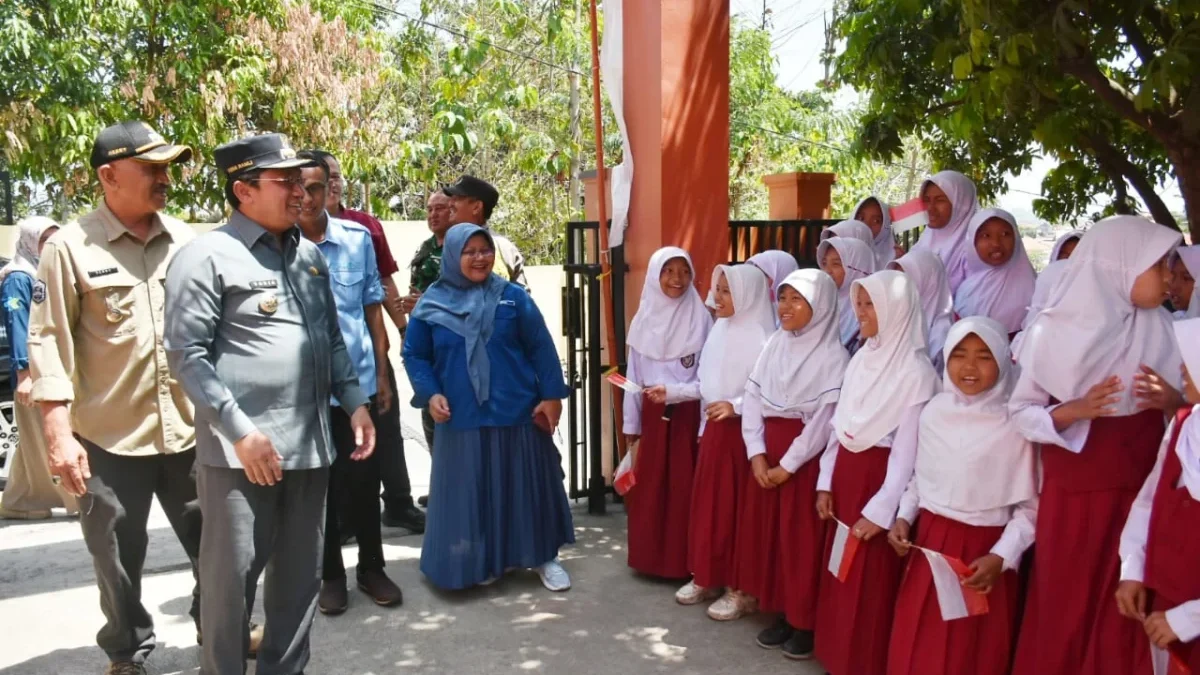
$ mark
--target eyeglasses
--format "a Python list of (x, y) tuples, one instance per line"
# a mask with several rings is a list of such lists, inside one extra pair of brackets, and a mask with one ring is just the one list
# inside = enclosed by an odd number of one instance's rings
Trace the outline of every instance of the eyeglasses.
[(492, 249), (479, 249), (477, 250), (464, 250), (461, 255), (463, 258), (480, 259), (486, 259), (495, 255), (495, 251)]

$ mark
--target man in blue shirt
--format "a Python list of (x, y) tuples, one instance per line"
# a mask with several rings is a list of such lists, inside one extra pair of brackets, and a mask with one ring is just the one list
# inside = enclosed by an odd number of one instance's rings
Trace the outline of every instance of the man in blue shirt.
[[(329, 216), (325, 208), (329, 174), (325, 163), (300, 170), (305, 192), (298, 224), (304, 237), (317, 245), (330, 267), (330, 280), (344, 342), (359, 379), (360, 388), (372, 401), (370, 412), (377, 429), (381, 425), (380, 415), (391, 407), (393, 396), (386, 369), (387, 347), (383, 307), (385, 297), (369, 229), (358, 224)], [(350, 457), (356, 448), (348, 417), (334, 399), (330, 409), (333, 440), (337, 455), (332, 465), (327, 498), (323, 569), (318, 608), (326, 615), (342, 614), (348, 606), (346, 574), (341, 551), (341, 522), (338, 511), (344, 512), (358, 544), (357, 586), (381, 607), (401, 605), (403, 592), (384, 572), (379, 503), (380, 483), (379, 453), (357, 462)]]

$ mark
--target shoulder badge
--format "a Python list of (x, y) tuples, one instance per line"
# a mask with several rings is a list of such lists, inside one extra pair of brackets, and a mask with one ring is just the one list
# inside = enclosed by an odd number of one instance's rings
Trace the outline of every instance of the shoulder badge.
[(694, 368), (696, 361), (695, 354), (691, 354), (681, 358), (680, 363), (684, 368), (689, 369)]
[(32, 290), (32, 301), (37, 304), (41, 304), (46, 299), (46, 284), (41, 280), (36, 280)]

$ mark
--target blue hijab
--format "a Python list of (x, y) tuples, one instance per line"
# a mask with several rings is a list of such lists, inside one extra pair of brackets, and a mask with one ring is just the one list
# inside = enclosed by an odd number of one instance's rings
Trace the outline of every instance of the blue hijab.
[(508, 282), (493, 273), (482, 283), (473, 283), (461, 271), (462, 252), (470, 238), (478, 234), (484, 235), (491, 247), (496, 247), (489, 231), (472, 223), (457, 224), (449, 229), (445, 237), (439, 279), (432, 284), (421, 297), (411, 314), (413, 318), (444, 327), (463, 337), (466, 343), (467, 369), (478, 403), (483, 405), (488, 399), (490, 384), (490, 364), (486, 348), (493, 331), (496, 308)]

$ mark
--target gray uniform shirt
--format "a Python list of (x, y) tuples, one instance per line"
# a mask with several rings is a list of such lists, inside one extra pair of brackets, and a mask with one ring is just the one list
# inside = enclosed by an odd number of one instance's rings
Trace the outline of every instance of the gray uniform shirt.
[(195, 239), (179, 252), (169, 266), (166, 281), (166, 328), (164, 340), (170, 368), (196, 407), (197, 459), (203, 465), (242, 469), (232, 444), (257, 428), (271, 440), (282, 457), (283, 470), (309, 469), (329, 466), (334, 456), (330, 435), (328, 400), (334, 395), (349, 414), (369, 401), (360, 388), (340, 331), (326, 263), (317, 246), (302, 238), (296, 228), (277, 238), (236, 210), (228, 223)]

